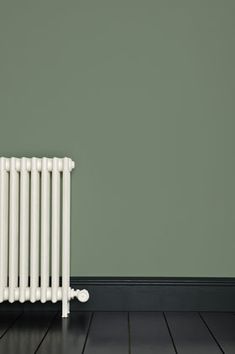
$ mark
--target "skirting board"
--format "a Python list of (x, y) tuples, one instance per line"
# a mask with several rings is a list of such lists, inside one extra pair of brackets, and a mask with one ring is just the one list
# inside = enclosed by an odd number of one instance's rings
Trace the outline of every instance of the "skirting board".
[[(137, 277), (71, 277), (71, 287), (77, 289), (86, 288), (90, 294), (90, 300), (86, 303), (82, 304), (75, 300), (71, 301), (71, 311), (235, 311), (235, 278), (171, 278)], [(18, 309), (31, 310), (47, 310), (60, 309), (60, 303), (53, 304), (49, 302), (42, 304), (39, 302), (32, 304), (29, 302), (22, 304), (18, 302), (11, 304), (5, 302), (0, 304), (0, 310), (14, 310)]]

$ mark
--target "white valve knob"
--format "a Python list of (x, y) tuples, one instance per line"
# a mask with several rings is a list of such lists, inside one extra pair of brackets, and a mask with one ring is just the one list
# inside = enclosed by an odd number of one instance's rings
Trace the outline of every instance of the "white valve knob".
[(83, 303), (87, 302), (89, 299), (89, 292), (85, 289), (81, 290), (77, 290), (76, 292), (76, 296), (79, 301)]

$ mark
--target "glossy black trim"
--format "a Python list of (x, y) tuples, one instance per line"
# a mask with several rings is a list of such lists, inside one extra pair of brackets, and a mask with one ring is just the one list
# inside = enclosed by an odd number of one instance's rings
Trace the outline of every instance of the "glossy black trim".
[[(235, 311), (235, 278), (193, 278), (159, 277), (71, 277), (71, 287), (77, 289), (87, 288), (90, 293), (90, 300), (83, 304), (75, 300), (71, 301), (71, 311)], [(0, 305), (0, 310), (16, 310), (21, 309), (26, 310), (31, 309), (52, 310), (61, 308), (61, 302), (54, 304), (50, 302), (43, 304), (39, 302), (32, 304), (28, 302), (21, 304), (17, 302), (12, 304), (5, 302)]]
[(72, 303), (72, 309), (75, 310), (79, 309), (87, 311), (235, 311), (235, 278), (204, 278), (148, 277), (73, 277), (71, 280), (71, 286), (75, 288), (85, 288), (89, 290), (90, 294), (90, 299), (88, 303), (82, 304), (75, 302)]

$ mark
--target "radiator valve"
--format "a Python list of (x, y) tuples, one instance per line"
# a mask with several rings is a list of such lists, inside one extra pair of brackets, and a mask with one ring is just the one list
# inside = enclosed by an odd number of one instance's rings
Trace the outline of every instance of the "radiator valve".
[(80, 302), (84, 303), (88, 301), (89, 299), (89, 292), (85, 289), (79, 290), (78, 288), (77, 290), (71, 289), (70, 296), (71, 294), (71, 299), (75, 298), (76, 297)]

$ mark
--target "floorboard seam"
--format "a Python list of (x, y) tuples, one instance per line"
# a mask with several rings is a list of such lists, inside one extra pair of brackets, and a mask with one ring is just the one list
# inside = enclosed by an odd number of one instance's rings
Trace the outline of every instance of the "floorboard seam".
[(51, 320), (44, 335), (38, 345), (34, 353), (38, 353), (36, 352), (38, 351), (40, 347), (47, 335), (54, 322), (58, 315), (59, 312), (59, 310)]
[(85, 352), (85, 350), (88, 338), (90, 331), (92, 321), (94, 316), (94, 312), (92, 312), (89, 322), (87, 331), (84, 343), (81, 354), (84, 354)]
[(9, 329), (13, 327), (17, 320), (23, 315), (24, 311), (22, 311), (10, 324), (8, 328), (7, 326), (7, 328), (0, 337), (0, 341), (8, 331)]
[(174, 342), (173, 336), (171, 332), (169, 324), (166, 317), (165, 313), (163, 311), (163, 316), (168, 330), (172, 343), (173, 346), (176, 354), (178, 354), (178, 352), (176, 346)]
[(199, 313), (199, 316), (209, 332), (212, 337), (218, 346), (221, 351), (221, 352), (225, 354), (225, 352), (216, 338), (209, 326), (206, 321), (203, 317), (201, 313), (199, 311), (198, 315)]

